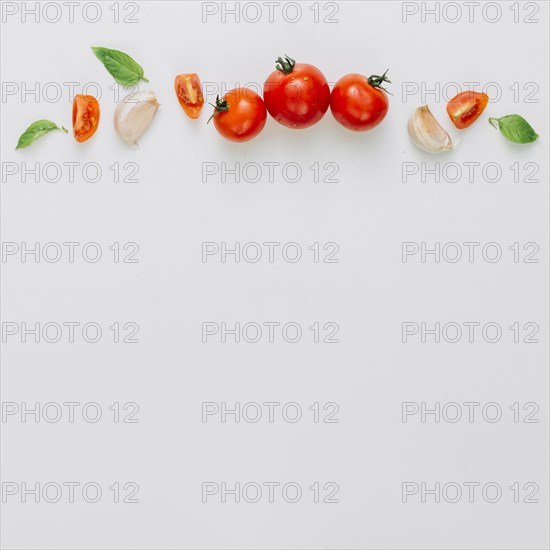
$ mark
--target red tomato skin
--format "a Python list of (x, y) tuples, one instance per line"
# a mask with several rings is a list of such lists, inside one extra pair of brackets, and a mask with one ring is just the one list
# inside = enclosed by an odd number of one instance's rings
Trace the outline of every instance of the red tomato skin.
[(85, 142), (93, 136), (98, 127), (100, 116), (99, 102), (94, 96), (77, 94), (74, 98), (73, 103), (72, 115), (73, 133), (74, 137), (77, 142)]
[(276, 121), (285, 126), (294, 129), (301, 129), (309, 127), (320, 121), (328, 109), (330, 101), (330, 89), (324, 74), (316, 67), (309, 64), (297, 63), (289, 74), (276, 70), (269, 75), (264, 84), (264, 99), (267, 110)]
[(334, 117), (341, 125), (350, 130), (360, 132), (371, 130), (382, 122), (387, 115), (389, 104), (387, 95), (382, 89), (374, 87), (368, 82), (368, 77), (355, 73), (344, 76), (337, 81), (331, 93), (330, 104), (331, 111)]
[(224, 95), (223, 100), (227, 101), (228, 109), (227, 111), (216, 112), (213, 118), (214, 125), (221, 136), (230, 141), (237, 142), (245, 142), (254, 138), (262, 131), (266, 124), (267, 116), (265, 105), (261, 97), (255, 92), (248, 88), (238, 88), (228, 92)]
[(464, 129), (473, 124), (482, 113), (489, 102), (489, 98), (487, 94), (473, 91), (466, 91), (460, 93), (450, 100), (446, 109), (451, 120), (457, 129)]

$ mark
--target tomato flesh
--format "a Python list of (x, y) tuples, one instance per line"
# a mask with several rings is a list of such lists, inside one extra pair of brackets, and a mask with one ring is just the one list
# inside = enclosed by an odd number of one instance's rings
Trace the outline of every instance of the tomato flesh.
[(482, 113), (489, 102), (489, 98), (487, 94), (473, 91), (466, 91), (459, 94), (450, 100), (446, 109), (449, 116), (456, 128), (463, 129), (468, 127), (473, 124)]
[(259, 134), (265, 126), (267, 118), (266, 108), (263, 100), (257, 93), (250, 89), (246, 88), (237, 88), (226, 93), (221, 100), (216, 103), (222, 106), (219, 111), (217, 106), (213, 115), (214, 125), (219, 133), (225, 138), (231, 141), (238, 142), (243, 142), (251, 140)]
[(184, 111), (190, 118), (195, 119), (199, 118), (204, 104), (204, 99), (201, 87), (200, 79), (196, 73), (189, 73), (187, 74), (181, 74), (176, 76), (174, 86), (177, 97), (180, 104)]
[(315, 124), (321, 120), (328, 109), (330, 100), (330, 89), (324, 74), (316, 67), (308, 64), (296, 63), (288, 74), (280, 70), (276, 70), (269, 75), (264, 84), (264, 99), (267, 110), (276, 121), (285, 126), (294, 129), (306, 128)]
[(389, 106), (387, 94), (380, 88), (372, 86), (369, 82), (369, 78), (360, 74), (353, 73), (344, 76), (336, 83), (331, 94), (330, 103), (331, 112), (336, 120), (347, 129), (360, 132), (370, 130), (380, 124), (387, 114)]
[(95, 133), (98, 127), (100, 116), (100, 112), (99, 103), (95, 97), (88, 95), (76, 95), (73, 101), (72, 119), (74, 139), (78, 142), (85, 142)]

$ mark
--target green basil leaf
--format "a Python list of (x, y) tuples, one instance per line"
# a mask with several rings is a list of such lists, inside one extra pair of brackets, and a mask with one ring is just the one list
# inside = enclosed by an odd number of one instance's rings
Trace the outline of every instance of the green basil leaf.
[(16, 149), (19, 149), (27, 147), (44, 135), (54, 130), (62, 130), (67, 134), (67, 130), (63, 126), (59, 127), (53, 122), (48, 120), (38, 120), (30, 125), (20, 137), (17, 144)]
[(489, 118), (489, 123), (496, 127), (493, 122), (494, 121), (498, 122), (498, 127), (503, 136), (509, 140), (516, 143), (525, 144), (534, 142), (539, 136), (528, 122), (522, 117), (516, 114), (512, 114), (499, 118)]
[(117, 50), (100, 47), (91, 47), (97, 58), (101, 61), (107, 70), (120, 85), (132, 85), (142, 80), (149, 82), (144, 76), (144, 71), (142, 67), (128, 55), (123, 52)]

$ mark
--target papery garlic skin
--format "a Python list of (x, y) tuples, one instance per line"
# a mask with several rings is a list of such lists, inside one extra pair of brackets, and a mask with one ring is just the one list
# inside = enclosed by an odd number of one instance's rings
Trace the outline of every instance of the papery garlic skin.
[(139, 92), (134, 92), (125, 97), (115, 110), (114, 119), (115, 128), (118, 134), (130, 145), (134, 145), (150, 125), (157, 110), (160, 105), (157, 100), (154, 92), (150, 91), (141, 91)]
[(438, 153), (452, 150), (454, 146), (450, 136), (434, 117), (426, 104), (416, 109), (411, 116), (408, 123), (408, 132), (414, 145), (423, 150), (432, 153)]

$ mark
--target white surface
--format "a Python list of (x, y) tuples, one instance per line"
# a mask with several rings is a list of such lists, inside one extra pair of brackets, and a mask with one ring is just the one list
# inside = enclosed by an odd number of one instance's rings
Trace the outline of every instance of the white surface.
[[(403, 24), (401, 2), (340, 2), (336, 24), (315, 23), (306, 2), (300, 22), (289, 24), (276, 14), (274, 23), (221, 22), (219, 16), (201, 23), (201, 2), (140, 2), (137, 24), (114, 24), (108, 2), (99, 23), (74, 22), (36, 23), (11, 16), (2, 27), (2, 82), (63, 85), (62, 100), (2, 98), (2, 162), (98, 162), (104, 170), (100, 181), (29, 182), (12, 178), (2, 185), (2, 241), (101, 243), (105, 256), (100, 262), (23, 263), (14, 257), (3, 263), (2, 316), (3, 322), (99, 322), (105, 331), (100, 343), (22, 343), (13, 337), (3, 346), (2, 393), (3, 402), (99, 402), (105, 414), (101, 422), (22, 423), (11, 416), (2, 426), (2, 477), (4, 482), (97, 481), (105, 490), (99, 503), (24, 503), (12, 496), (2, 507), (2, 547), (7, 549), (148, 548), (405, 548), (548, 548), (548, 26), (548, 3), (539, 2), (538, 24), (514, 23), (510, 3), (502, 3), (502, 20), (491, 25), (478, 14), (473, 23), (420, 23), (418, 15)], [(230, 89), (237, 83), (262, 83), (282, 53), (318, 66), (332, 83), (347, 72), (378, 73), (390, 68), (390, 114), (379, 128), (363, 135), (345, 131), (329, 115), (309, 130), (292, 132), (270, 120), (260, 137), (246, 145), (227, 143), (206, 122), (209, 106), (197, 122), (184, 117), (172, 89), (175, 74), (196, 71), (204, 82)], [(460, 134), (461, 144), (448, 156), (431, 157), (413, 148), (406, 134), (406, 118), (422, 101), (419, 95), (403, 98), (402, 83), (473, 82), (498, 84), (503, 93), (474, 126)], [(113, 80), (89, 49), (92, 44), (128, 51), (142, 66), (162, 106), (137, 150), (128, 149), (113, 131)], [(19, 134), (35, 119), (47, 118), (70, 127), (71, 98), (63, 82), (98, 82), (103, 92), (100, 130), (83, 145), (60, 133), (52, 133), (24, 151), (13, 151)], [(298, 321), (305, 332), (302, 342), (201, 343), (201, 322)], [(202, 401), (301, 403), (305, 419), (298, 423), (201, 423)], [(401, 322), (498, 322), (505, 330), (500, 343), (401, 343)], [(498, 423), (401, 423), (403, 401), (500, 403), (506, 416)], [(201, 262), (201, 242), (300, 242), (305, 258), (297, 263)], [(201, 503), (201, 483), (206, 482), (298, 482), (305, 491), (301, 502)], [(444, 503), (401, 502), (401, 482), (498, 482), (504, 490), (501, 502)], [(505, 254), (499, 263), (401, 262), (402, 242), (499, 242)], [(200, 181), (203, 162), (298, 162), (305, 174), (300, 182), (268, 181), (266, 172), (259, 183)], [(402, 162), (497, 162), (503, 169), (502, 181), (419, 182), (418, 178), (402, 183)], [(530, 121), (542, 138), (525, 148), (508, 143), (487, 124), (486, 118), (518, 112)], [(339, 323), (339, 344), (313, 344), (308, 328), (314, 321)], [(115, 321), (139, 323), (139, 344), (113, 344), (108, 327)], [(339, 504), (313, 504), (308, 486), (316, 481), (339, 483)], [(315, 242), (338, 242), (339, 264), (312, 263), (308, 246)], [(540, 324), (539, 344), (514, 344), (508, 327), (515, 322)], [(308, 405), (330, 401), (339, 403), (338, 424), (312, 423)], [(108, 168), (115, 162), (139, 163), (139, 184), (115, 184)], [(133, 401), (139, 404), (138, 424), (112, 423), (108, 405)], [(513, 243), (538, 242), (538, 264), (513, 263), (508, 247)], [(139, 504), (113, 504), (109, 484), (139, 483)], [(139, 244), (138, 264), (113, 263), (108, 246), (131, 241)], [(508, 405), (536, 401), (539, 424), (512, 423)], [(537, 482), (539, 504), (513, 504), (509, 485)], [(337, 162), (339, 183), (314, 183), (309, 166), (316, 162)], [(513, 183), (510, 164), (538, 163), (538, 183)], [(538, 84), (537, 103), (515, 103), (510, 85)], [(445, 99), (427, 98), (436, 117), (458, 138), (445, 114)]]

